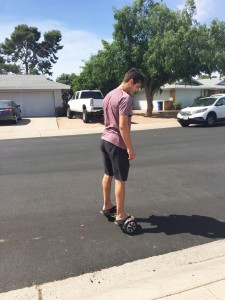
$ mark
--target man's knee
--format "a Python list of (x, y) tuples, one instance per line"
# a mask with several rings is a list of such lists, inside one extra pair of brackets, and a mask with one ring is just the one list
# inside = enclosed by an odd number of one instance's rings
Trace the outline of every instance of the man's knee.
[(113, 176), (106, 174), (104, 174), (103, 179), (103, 180), (108, 181), (112, 181)]

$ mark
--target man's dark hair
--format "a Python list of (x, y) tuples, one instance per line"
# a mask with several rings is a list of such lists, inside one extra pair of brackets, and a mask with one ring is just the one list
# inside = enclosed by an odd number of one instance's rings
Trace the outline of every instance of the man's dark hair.
[(143, 76), (140, 71), (136, 68), (133, 68), (131, 69), (126, 73), (123, 81), (126, 82), (127, 82), (131, 79), (133, 79), (133, 83), (135, 84), (141, 82), (143, 84), (144, 79)]

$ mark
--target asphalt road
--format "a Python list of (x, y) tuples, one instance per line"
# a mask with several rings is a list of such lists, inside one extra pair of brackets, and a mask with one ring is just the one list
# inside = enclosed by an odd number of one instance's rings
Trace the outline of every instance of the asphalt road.
[(130, 236), (122, 233), (119, 227), (107, 221), (99, 212), (102, 202), (101, 188), (102, 168), (102, 161), (99, 149), (99, 134), (79, 136), (8, 140), (0, 141), (0, 292), (62, 279), (148, 257), (166, 253), (213, 241), (225, 237), (225, 201), (224, 197), (225, 165), (225, 143), (224, 134), (225, 126), (218, 126), (214, 128), (195, 127), (151, 130), (132, 132), (133, 139), (137, 154), (136, 160), (132, 162), (127, 189), (127, 211), (135, 216), (140, 224), (136, 235)]

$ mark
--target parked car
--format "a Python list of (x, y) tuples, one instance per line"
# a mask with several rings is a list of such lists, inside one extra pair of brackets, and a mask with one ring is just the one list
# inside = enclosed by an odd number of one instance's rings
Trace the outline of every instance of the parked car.
[(0, 121), (3, 121), (8, 120), (14, 122), (12, 123), (17, 123), (17, 121), (22, 119), (22, 113), (20, 107), (20, 105), (17, 105), (14, 101), (10, 100), (0, 100)]
[(92, 117), (97, 117), (102, 118), (103, 116), (103, 94), (98, 90), (84, 90), (80, 91), (76, 91), (72, 99), (67, 103), (67, 116), (70, 120), (73, 116), (73, 115), (78, 114), (82, 115), (83, 123), (87, 123), (94, 118)]
[(190, 125), (191, 124), (204, 124), (208, 126), (214, 126), (217, 122), (221, 122), (225, 121), (225, 94), (215, 94), (211, 96), (198, 99), (189, 107), (187, 107), (183, 109), (179, 112), (177, 116), (177, 121), (182, 125), (180, 126), (186, 127)]

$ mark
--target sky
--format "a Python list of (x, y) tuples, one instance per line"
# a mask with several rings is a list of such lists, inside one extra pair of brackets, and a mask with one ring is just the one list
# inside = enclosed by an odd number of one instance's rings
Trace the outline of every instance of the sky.
[[(63, 73), (69, 74), (73, 73), (78, 74), (81, 72), (84, 61), (89, 59), (92, 54), (95, 54), (102, 49), (102, 39), (111, 42), (112, 38), (114, 19), (114, 8), (119, 9), (126, 5), (132, 4), (134, 0), (66, 0), (62, 1), (58, 0), (0, 0), (0, 43), (10, 36), (16, 26), (22, 24), (26, 24), (29, 26), (37, 27), (42, 34), (54, 29), (61, 31), (62, 37), (61, 44), (65, 47), (56, 54), (59, 58), (57, 62), (52, 69), (53, 73), (52, 79), (54, 80)], [(225, 20), (225, 9), (224, 0), (196, 0), (197, 14), (195, 17), (201, 24), (205, 23), (209, 25), (213, 19)], [(183, 8), (186, 0), (164, 0), (164, 2), (169, 8), (174, 10)]]

